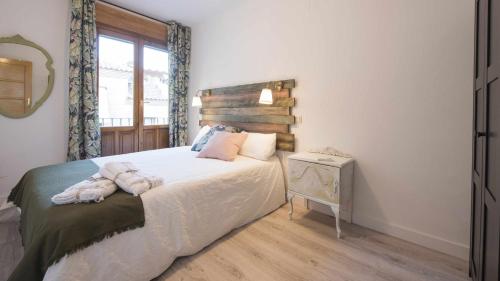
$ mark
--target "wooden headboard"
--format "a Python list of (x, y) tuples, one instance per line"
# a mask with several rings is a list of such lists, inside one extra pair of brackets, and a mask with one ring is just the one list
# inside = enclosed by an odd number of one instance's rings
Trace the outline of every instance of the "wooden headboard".
[[(276, 149), (286, 151), (294, 151), (295, 147), (295, 138), (293, 134), (290, 134), (290, 125), (295, 123), (295, 118), (291, 113), (291, 109), (295, 104), (295, 99), (291, 97), (291, 89), (295, 87), (295, 80), (283, 80), (219, 88), (207, 89), (202, 91), (202, 106), (200, 110), (201, 115), (200, 126), (219, 124), (227, 125), (237, 127), (249, 132), (272, 133), (277, 133), (277, 138)], [(261, 89), (268, 88), (272, 90), (273, 94), (273, 104), (269, 105), (259, 104), (259, 100)]]

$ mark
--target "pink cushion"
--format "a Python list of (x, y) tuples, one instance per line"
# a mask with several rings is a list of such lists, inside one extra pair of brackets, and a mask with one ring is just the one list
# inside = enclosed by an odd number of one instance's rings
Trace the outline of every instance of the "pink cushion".
[(233, 161), (238, 153), (238, 152), (245, 141), (247, 137), (247, 133), (232, 133), (221, 131), (215, 133), (206, 144), (197, 156), (199, 158), (211, 158), (218, 159), (226, 161)]

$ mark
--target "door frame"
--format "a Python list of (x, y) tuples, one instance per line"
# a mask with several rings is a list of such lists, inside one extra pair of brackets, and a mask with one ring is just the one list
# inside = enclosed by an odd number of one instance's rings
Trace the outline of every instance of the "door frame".
[[(156, 137), (154, 148), (160, 148), (160, 134), (166, 130), (168, 135), (168, 125), (144, 125), (144, 88), (143, 51), (145, 46), (166, 50), (166, 45), (164, 42), (156, 41), (136, 33), (109, 26), (97, 24), (97, 35), (98, 41), (100, 35), (108, 36), (113, 38), (125, 40), (134, 44), (134, 61), (133, 72), (134, 76), (133, 99), (133, 126), (107, 127), (101, 127), (101, 135), (113, 133), (114, 137), (113, 154), (122, 154), (123, 152), (120, 146), (120, 135), (124, 132), (133, 132), (134, 136), (134, 152), (152, 148), (144, 146), (144, 130), (153, 130)], [(97, 56), (97, 75), (99, 78), (99, 57)], [(99, 96), (99, 79), (97, 79), (98, 94)], [(97, 54), (99, 53), (99, 44), (97, 44)]]

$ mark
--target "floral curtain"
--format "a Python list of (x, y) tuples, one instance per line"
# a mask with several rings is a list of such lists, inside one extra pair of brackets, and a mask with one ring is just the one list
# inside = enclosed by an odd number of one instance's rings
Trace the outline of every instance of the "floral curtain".
[(169, 143), (170, 147), (183, 146), (187, 144), (187, 108), (188, 104), (187, 99), (187, 95), (189, 79), (190, 53), (191, 49), (191, 29), (174, 22), (168, 22), (168, 29), (167, 48), (169, 55)]
[(69, 59), (69, 122), (68, 161), (93, 158), (100, 156), (101, 150), (99, 121), (98, 116), (97, 73), (97, 52), (95, 14), (95, 0), (72, 0), (70, 34)]

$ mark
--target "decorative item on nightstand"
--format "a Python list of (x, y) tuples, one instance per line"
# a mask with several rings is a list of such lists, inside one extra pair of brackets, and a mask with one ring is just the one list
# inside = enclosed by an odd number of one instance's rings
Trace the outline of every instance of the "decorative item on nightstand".
[(337, 238), (340, 238), (340, 218), (350, 223), (352, 219), (352, 193), (353, 171), (354, 162), (352, 158), (342, 157), (334, 155), (328, 155), (320, 153), (305, 152), (292, 155), (288, 157), (288, 182), (289, 180), (287, 195), (290, 204), (289, 219), (292, 219), (293, 209), (293, 199), (295, 195), (302, 197), (309, 200), (330, 206), (336, 218), (336, 222)]

